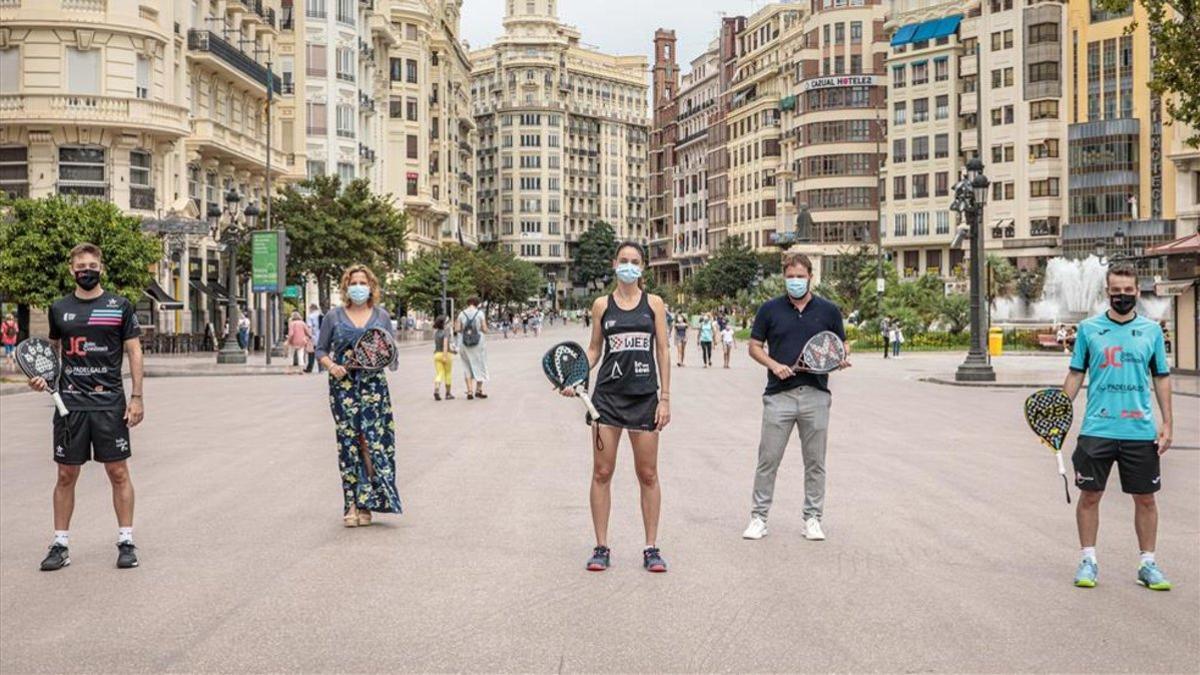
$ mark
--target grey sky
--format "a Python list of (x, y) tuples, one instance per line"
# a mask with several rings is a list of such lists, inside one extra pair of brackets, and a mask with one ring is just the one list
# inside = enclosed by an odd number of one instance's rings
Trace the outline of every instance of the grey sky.
[[(609, 53), (626, 54), (644, 54), (651, 63), (654, 31), (661, 27), (675, 30), (681, 71), (687, 72), (690, 60), (701, 53), (716, 36), (719, 24), (719, 13), (748, 15), (768, 2), (764, 0), (558, 0), (560, 19), (579, 28), (584, 42)], [(462, 13), (462, 33), (474, 49), (488, 45), (502, 32), (504, 0), (465, 0)]]

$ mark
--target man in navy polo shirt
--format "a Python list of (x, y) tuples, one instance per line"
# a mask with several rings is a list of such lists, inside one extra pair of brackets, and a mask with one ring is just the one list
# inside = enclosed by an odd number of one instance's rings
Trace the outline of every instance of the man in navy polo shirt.
[(845, 336), (841, 312), (835, 304), (813, 294), (811, 289), (812, 263), (805, 254), (789, 253), (784, 256), (783, 269), (787, 293), (764, 304), (757, 313), (751, 332), (749, 355), (769, 372), (763, 403), (762, 426), (753, 494), (752, 520), (742, 536), (747, 539), (760, 539), (767, 534), (766, 520), (772, 502), (777, 472), (793, 429), (798, 427), (805, 470), (805, 538), (816, 541), (826, 539), (821, 526), (825, 488), (825, 457), (831, 395), (828, 388), (828, 375), (792, 371), (809, 338), (823, 331), (832, 331), (844, 340)]

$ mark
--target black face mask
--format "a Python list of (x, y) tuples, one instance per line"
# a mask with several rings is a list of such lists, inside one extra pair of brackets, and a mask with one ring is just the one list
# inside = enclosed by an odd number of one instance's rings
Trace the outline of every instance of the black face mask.
[(78, 286), (84, 290), (89, 291), (93, 289), (99, 284), (101, 275), (99, 270), (88, 269), (76, 271), (73, 275)]
[(1120, 315), (1124, 315), (1129, 313), (1136, 307), (1137, 297), (1131, 294), (1118, 294), (1109, 296), (1110, 304), (1111, 308)]

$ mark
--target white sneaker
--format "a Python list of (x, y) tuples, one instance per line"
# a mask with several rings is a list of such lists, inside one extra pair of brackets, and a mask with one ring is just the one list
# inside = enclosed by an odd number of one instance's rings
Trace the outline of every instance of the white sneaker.
[(805, 538), (811, 541), (822, 541), (826, 539), (819, 520), (815, 518), (809, 518), (805, 524)]
[(765, 521), (757, 517), (753, 517), (748, 526), (742, 535), (744, 539), (757, 540), (761, 539), (768, 534), (767, 526)]

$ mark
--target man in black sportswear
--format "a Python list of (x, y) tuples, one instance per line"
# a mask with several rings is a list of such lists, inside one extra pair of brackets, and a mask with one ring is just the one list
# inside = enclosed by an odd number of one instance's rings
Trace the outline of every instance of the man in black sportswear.
[[(133, 306), (127, 299), (104, 291), (99, 284), (103, 268), (101, 249), (85, 242), (71, 250), (69, 262), (77, 288), (51, 305), (49, 312), (49, 337), (61, 356), (62, 368), (58, 389), (69, 413), (65, 418), (53, 413), (53, 453), (59, 469), (53, 496), (55, 534), (49, 552), (41, 564), (42, 571), (55, 571), (70, 564), (68, 545), (69, 525), (75, 502), (75, 487), (82, 465), (92, 458), (104, 464), (111, 484), (118, 523), (118, 568), (131, 568), (139, 565), (132, 535), (134, 493), (126, 460), (130, 457), (129, 429), (143, 420), (143, 367), (138, 324)], [(127, 404), (123, 388), (122, 367), (125, 353), (129, 355), (133, 391)], [(34, 378), (29, 383), (32, 389), (43, 391), (48, 387), (44, 379)]]

